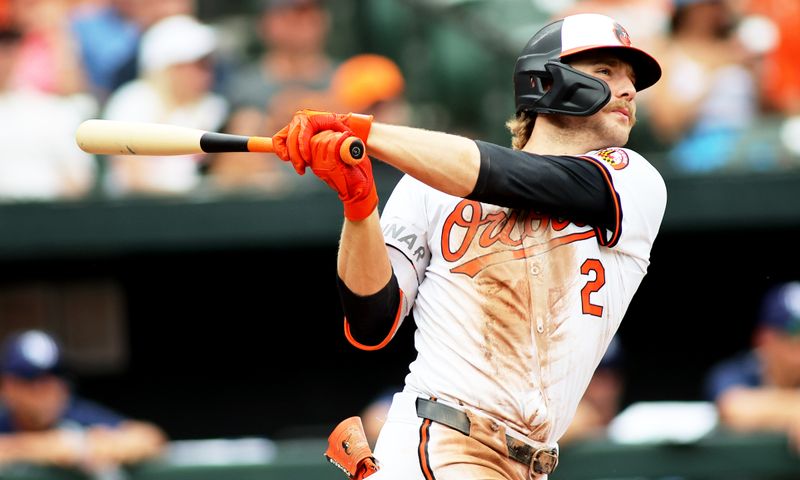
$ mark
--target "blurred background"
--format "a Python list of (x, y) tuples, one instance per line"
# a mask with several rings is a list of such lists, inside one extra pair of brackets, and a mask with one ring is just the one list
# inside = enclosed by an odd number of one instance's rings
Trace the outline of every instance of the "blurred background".
[[(91, 156), (76, 148), (74, 131), (84, 119), (101, 118), (164, 122), (229, 133), (273, 135), (299, 107), (374, 113), (377, 120), (443, 130), (510, 146), (504, 123), (513, 113), (512, 71), (517, 54), (535, 31), (555, 17), (581, 10), (610, 14), (627, 27), (635, 44), (654, 53), (666, 71), (661, 83), (637, 96), (639, 121), (628, 146), (648, 158), (665, 176), (669, 197), (665, 220), (652, 252), (650, 270), (618, 333), (626, 355), (625, 390), (620, 407), (648, 401), (704, 401), (703, 382), (712, 365), (751, 346), (762, 297), (771, 287), (800, 277), (800, 69), (795, 59), (800, 49), (800, 2), (737, 0), (556, 0), (1, 0), (0, 5), (0, 267), (0, 338), (29, 327), (57, 334), (78, 392), (128, 415), (158, 424), (172, 441), (229, 438), (324, 439), (338, 421), (357, 413), (384, 390), (401, 383), (413, 354), (410, 321), (383, 352), (362, 352), (346, 343), (335, 284), (336, 246), (342, 220), (339, 200), (311, 175), (299, 176), (274, 156), (254, 154), (204, 155), (165, 159)], [(375, 170), (381, 203), (387, 199), (399, 172), (379, 163)]]

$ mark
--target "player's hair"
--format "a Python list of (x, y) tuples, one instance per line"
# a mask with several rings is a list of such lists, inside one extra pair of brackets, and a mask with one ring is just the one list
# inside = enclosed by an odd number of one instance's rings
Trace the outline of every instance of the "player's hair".
[(523, 111), (518, 114), (513, 116), (507, 120), (505, 125), (512, 135), (512, 147), (517, 150), (521, 150), (527, 143), (531, 136), (535, 123), (536, 115), (527, 111)]

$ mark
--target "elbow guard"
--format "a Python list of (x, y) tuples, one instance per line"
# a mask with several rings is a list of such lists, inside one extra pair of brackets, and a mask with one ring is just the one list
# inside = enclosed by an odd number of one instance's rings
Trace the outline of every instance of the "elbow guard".
[(401, 298), (401, 293), (397, 279), (393, 271), (389, 281), (383, 288), (374, 294), (363, 296), (354, 293), (347, 287), (341, 278), (337, 274), (337, 283), (341, 302), (352, 338), (362, 345), (379, 345), (392, 334), (398, 320)]

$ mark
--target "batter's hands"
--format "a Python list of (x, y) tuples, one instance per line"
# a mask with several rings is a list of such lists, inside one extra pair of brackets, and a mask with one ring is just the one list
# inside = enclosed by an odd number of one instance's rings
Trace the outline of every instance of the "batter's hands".
[(350, 113), (346, 114), (339, 114), (305, 109), (296, 112), (288, 125), (272, 136), (275, 153), (284, 161), (290, 161), (298, 174), (304, 175), (306, 167), (311, 163), (311, 140), (317, 133), (328, 130), (336, 132), (349, 132), (360, 138), (366, 147), (373, 116)]
[(344, 206), (344, 215), (348, 220), (359, 221), (369, 216), (377, 206), (378, 200), (370, 159), (367, 155), (356, 165), (350, 165), (343, 162), (339, 153), (343, 142), (354, 134), (348, 131), (340, 132), (325, 130), (312, 137), (310, 143), (312, 153), (308, 164), (314, 173), (318, 177), (336, 191)]

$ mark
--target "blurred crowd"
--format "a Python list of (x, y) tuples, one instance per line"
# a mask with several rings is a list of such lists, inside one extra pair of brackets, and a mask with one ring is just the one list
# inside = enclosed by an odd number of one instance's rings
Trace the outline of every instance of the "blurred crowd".
[[(128, 155), (93, 156), (77, 147), (74, 135), (80, 123), (91, 118), (162, 123), (235, 134), (270, 136), (287, 123), (294, 111), (302, 107), (371, 113), (387, 121), (405, 122), (408, 109), (404, 105), (405, 78), (394, 60), (376, 54), (360, 53), (343, 58), (334, 57), (327, 46), (333, 18), (322, 0), (258, 0), (248, 18), (248, 31), (235, 32), (199, 18), (197, 0), (1, 0), (0, 5), (0, 121), (5, 151), (0, 166), (0, 199), (26, 201), (75, 199), (94, 194), (106, 197), (180, 195), (205, 190), (224, 192), (252, 191), (281, 194), (314, 181), (288, 174), (290, 170), (272, 154), (227, 154), (173, 155), (158, 158)], [(249, 47), (248, 39), (255, 39), (256, 48)], [(253, 50), (252, 55), (230, 49)]]
[[(281, 195), (292, 189), (316, 187), (315, 181), (294, 175), (274, 155), (242, 153), (187, 155), (154, 158), (139, 156), (95, 156), (77, 149), (74, 136), (78, 124), (89, 118), (158, 122), (236, 134), (270, 136), (283, 126), (294, 110), (304, 107), (375, 114), (378, 120), (393, 123), (413, 123), (414, 109), (406, 87), (408, 77), (397, 59), (368, 51), (367, 45), (340, 59), (331, 52), (333, 17), (326, 0), (256, 0), (246, 22), (234, 28), (199, 18), (199, 0), (0, 0), (0, 133), (5, 151), (0, 166), (0, 200), (64, 200), (96, 195), (115, 197), (138, 195), (182, 195), (200, 190), (224, 193), (257, 192)], [(665, 69), (664, 79), (638, 97), (640, 127), (628, 146), (651, 155), (658, 167), (681, 174), (733, 171), (768, 171), (796, 167), (800, 152), (800, 66), (793, 60), (800, 47), (800, 3), (771, 0), (581, 0), (557, 3), (567, 9), (545, 12), (540, 21), (581, 11), (603, 12), (630, 26), (634, 42), (657, 57)]]

